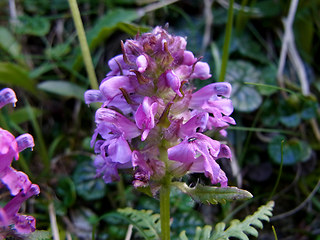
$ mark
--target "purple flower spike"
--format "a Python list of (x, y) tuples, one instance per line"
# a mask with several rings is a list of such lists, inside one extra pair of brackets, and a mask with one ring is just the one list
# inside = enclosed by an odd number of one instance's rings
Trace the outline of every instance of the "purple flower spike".
[[(133, 183), (134, 187), (144, 187), (149, 186), (152, 193), (156, 194), (166, 173), (170, 173), (174, 177), (178, 178), (189, 172), (196, 172), (203, 173), (210, 179), (213, 184), (219, 183), (222, 187), (227, 186), (227, 177), (216, 162), (217, 158), (231, 158), (230, 148), (208, 137), (202, 133), (211, 129), (226, 137), (226, 128), (231, 124), (235, 124), (234, 119), (230, 116), (233, 111), (233, 106), (230, 99), (231, 91), (231, 85), (227, 83), (213, 83), (196, 91), (191, 82), (195, 79), (205, 80), (211, 77), (210, 70), (208, 63), (199, 61), (201, 57), (195, 57), (193, 53), (186, 49), (187, 42), (185, 37), (171, 35), (164, 28), (156, 27), (151, 32), (139, 34), (134, 38), (121, 43), (122, 54), (114, 57), (108, 63), (111, 70), (102, 81), (98, 90), (88, 90), (85, 94), (85, 100), (87, 104), (97, 101), (103, 103), (101, 108), (97, 110), (95, 116), (96, 128), (92, 137), (91, 145), (95, 147), (97, 176), (101, 176), (108, 183), (119, 179), (118, 170), (124, 168), (134, 168)], [(166, 152), (169, 156), (161, 156)], [(159, 151), (164, 149), (168, 151)]]
[(0, 91), (0, 108), (1, 108), (7, 104), (12, 103), (14, 107), (17, 100), (15, 93), (12, 89), (8, 88), (5, 88)]
[(154, 101), (150, 98), (149, 97), (145, 97), (142, 104), (141, 104), (137, 110), (135, 115), (135, 119), (137, 126), (139, 129), (143, 129), (141, 140), (144, 141), (147, 137), (151, 129), (153, 129), (155, 125), (155, 115), (157, 112), (158, 107), (158, 103)]

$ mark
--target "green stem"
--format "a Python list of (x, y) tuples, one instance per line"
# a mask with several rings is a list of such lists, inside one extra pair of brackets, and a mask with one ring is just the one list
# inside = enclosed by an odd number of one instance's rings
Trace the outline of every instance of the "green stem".
[(95, 73), (93, 64), (88, 45), (84, 29), (79, 10), (76, 0), (68, 0), (71, 11), (71, 12), (76, 29), (78, 36), (82, 53), (83, 58), (87, 73), (89, 78), (90, 84), (92, 89), (98, 89), (98, 84), (97, 79)]
[(169, 180), (169, 182), (167, 181), (163, 184), (160, 190), (160, 210), (161, 230), (161, 240), (170, 240), (170, 178), (166, 178), (166, 180)]
[(161, 240), (170, 240), (170, 189), (172, 177), (170, 175), (167, 171), (168, 167), (168, 158), (167, 149), (165, 146), (165, 142), (162, 142), (159, 151), (160, 149), (160, 160), (164, 162), (165, 163), (166, 173), (162, 180), (162, 184), (160, 190), (160, 211), (161, 231)]
[(219, 77), (219, 82), (223, 82), (225, 77), (227, 64), (229, 55), (229, 48), (232, 30), (233, 20), (233, 6), (234, 0), (230, 0), (228, 12), (228, 21), (226, 27), (226, 32), (224, 41), (223, 52), (221, 69)]

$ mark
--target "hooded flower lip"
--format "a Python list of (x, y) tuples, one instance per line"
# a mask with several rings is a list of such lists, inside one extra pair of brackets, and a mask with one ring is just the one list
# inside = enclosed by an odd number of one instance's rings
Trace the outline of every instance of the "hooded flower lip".
[(168, 70), (165, 75), (166, 82), (169, 87), (171, 87), (174, 92), (180, 97), (182, 97), (182, 95), (180, 91), (181, 83), (181, 82), (180, 78), (176, 75), (174, 71), (170, 70)]
[(136, 124), (131, 121), (127, 118), (119, 113), (111, 109), (105, 108), (99, 108), (96, 112), (95, 120), (96, 120), (97, 125), (101, 124), (102, 122), (106, 122), (112, 124), (123, 134), (126, 139), (131, 139), (136, 137), (140, 135), (141, 133), (139, 129), (137, 128)]
[(202, 80), (205, 80), (211, 77), (212, 75), (210, 73), (210, 68), (207, 62), (198, 62), (196, 63), (192, 74), (191, 77), (192, 78), (198, 78)]
[(223, 97), (229, 98), (231, 93), (231, 85), (228, 83), (225, 82), (221, 83), (213, 83), (208, 85), (204, 87), (192, 94), (192, 97), (190, 103), (190, 107), (193, 108), (199, 108), (203, 106), (204, 104), (210, 100), (215, 100), (219, 99), (220, 96), (225, 96)]
[(139, 55), (141, 56), (137, 57), (136, 62), (137, 67), (139, 72), (142, 73), (146, 71), (144, 70), (146, 70), (148, 66), (148, 62), (147, 58), (143, 55)]
[(31, 149), (35, 146), (33, 136), (27, 133), (25, 134), (23, 134), (17, 137), (16, 139), (18, 147), (18, 151), (20, 152), (26, 149), (27, 148), (31, 148)]
[(129, 66), (125, 63), (123, 59), (123, 55), (121, 54), (122, 55), (118, 55), (112, 58), (108, 61), (108, 65), (111, 70), (112, 71), (108, 73), (107, 76), (115, 76), (124, 75), (129, 73)]
[(94, 102), (103, 102), (107, 100), (107, 98), (103, 96), (100, 90), (90, 90), (86, 91), (84, 95), (84, 99), (86, 104), (90, 104)]
[(12, 89), (8, 88), (5, 88), (0, 91), (0, 108), (1, 108), (6, 105), (10, 103), (14, 104), (13, 105), (14, 107), (17, 100), (16, 95), (14, 91)]
[(135, 117), (136, 124), (138, 128), (143, 130), (142, 137), (141, 135), (141, 140), (144, 141), (147, 137), (151, 129), (155, 128), (155, 116), (157, 112), (158, 108), (158, 103), (153, 100), (149, 97), (145, 97), (142, 103), (138, 108), (136, 112)]
[(231, 91), (231, 85), (228, 83), (214, 83), (206, 86), (194, 93), (192, 95), (189, 106), (194, 109), (205, 111), (210, 113), (214, 116), (209, 117), (207, 128), (210, 129), (214, 128), (218, 129), (222, 129), (227, 127), (231, 124), (235, 124), (234, 119), (228, 116), (233, 112), (233, 108), (232, 101), (227, 97), (230, 97)]
[(101, 84), (99, 88), (101, 92), (106, 99), (105, 105), (107, 106), (108, 103), (113, 100), (113, 98), (119, 95), (122, 95), (122, 90), (121, 92), (120, 88), (124, 89), (127, 93), (132, 93), (136, 90), (135, 89), (132, 82), (128, 76), (115, 76), (108, 78), (104, 81)]

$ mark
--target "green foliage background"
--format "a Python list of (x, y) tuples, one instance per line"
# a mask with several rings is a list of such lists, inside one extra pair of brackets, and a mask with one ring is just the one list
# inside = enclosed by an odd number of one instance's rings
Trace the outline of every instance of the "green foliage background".
[[(213, 224), (222, 221), (229, 223), (232, 217), (242, 219), (271, 197), (275, 202), (274, 220), (261, 233), (261, 238), (273, 239), (272, 224), (275, 228), (279, 239), (315, 239), (320, 233), (320, 203), (318, 187), (320, 172), (319, 155), (320, 145), (319, 116), (320, 76), (319, 68), (320, 44), (320, 2), (316, 0), (300, 1), (294, 18), (293, 33), (295, 45), (302, 62), (299, 67), (305, 70), (310, 94), (303, 94), (294, 59), (287, 57), (283, 73), (284, 86), (278, 86), (277, 73), (284, 32), (283, 19), (288, 16), (290, 1), (278, 0), (244, 0), (235, 2), (233, 28), (225, 80), (233, 85), (232, 99), (235, 107), (233, 115), (238, 124), (228, 130), (228, 138), (234, 157), (232, 162), (220, 162), (229, 177), (229, 184), (250, 191), (255, 197), (249, 201), (210, 206), (193, 202), (190, 197), (173, 190), (172, 197), (172, 227), (173, 239), (177, 239), (183, 229), (189, 238), (197, 234), (195, 226)], [(100, 218), (107, 213), (114, 213), (116, 209), (128, 206), (138, 209), (148, 209), (159, 213), (158, 201), (132, 189), (130, 173), (124, 173), (120, 182), (107, 185), (100, 179), (95, 179), (95, 170), (92, 165), (93, 151), (89, 145), (94, 126), (94, 108), (84, 105), (83, 92), (90, 87), (83, 63), (74, 25), (67, 0), (12, 0), (0, 2), (0, 88), (11, 87), (16, 91), (19, 101), (16, 108), (8, 107), (1, 109), (0, 126), (17, 135), (28, 132), (34, 136), (36, 145), (33, 152), (24, 151), (20, 160), (14, 163), (15, 167), (27, 173), (32, 181), (40, 185), (41, 195), (28, 202), (24, 210), (37, 218), (37, 229), (51, 231), (53, 227), (49, 216), (56, 216), (60, 239), (90, 239), (94, 230), (96, 239), (124, 239), (128, 227), (127, 223), (110, 216)], [(152, 26), (169, 24), (169, 33), (188, 37), (188, 49), (209, 63), (213, 79), (205, 81), (196, 81), (197, 88), (219, 79), (228, 7), (228, 0), (194, 0), (170, 1), (140, 0), (78, 0), (97, 76), (100, 82), (108, 71), (107, 60), (121, 52), (120, 41), (132, 37), (139, 32), (148, 31)], [(195, 174), (184, 178), (187, 184), (208, 183), (203, 176)], [(281, 143), (283, 139), (283, 168), (281, 169)], [(134, 230), (132, 239), (140, 239)], [(16, 2), (10, 12), (9, 2)], [(275, 186), (277, 177), (281, 177), (279, 184)]]

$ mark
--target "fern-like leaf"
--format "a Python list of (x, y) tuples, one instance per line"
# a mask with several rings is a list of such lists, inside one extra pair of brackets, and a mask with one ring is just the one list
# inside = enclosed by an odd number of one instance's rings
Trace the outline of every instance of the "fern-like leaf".
[[(206, 226), (203, 228), (197, 227), (195, 236), (194, 240), (229, 240), (230, 237), (234, 237), (243, 240), (249, 240), (248, 235), (252, 235), (256, 237), (258, 236), (258, 232), (254, 227), (262, 229), (263, 225), (262, 220), (268, 221), (272, 215), (272, 211), (274, 206), (274, 202), (270, 201), (265, 205), (261, 206), (254, 214), (246, 217), (242, 222), (236, 219), (231, 221), (230, 226), (225, 230), (226, 224), (222, 222), (216, 225), (213, 233), (211, 234), (212, 229), (211, 226)], [(184, 231), (179, 235), (180, 240), (189, 240)]]
[(150, 210), (137, 210), (130, 208), (126, 208), (122, 209), (118, 209), (116, 214), (113, 216), (125, 220), (134, 226), (138, 231), (145, 239), (150, 240), (160, 239), (161, 226), (160, 225), (160, 216), (159, 214), (155, 214)]
[(272, 211), (274, 206), (274, 202), (270, 201), (265, 205), (261, 206), (253, 215), (248, 216), (241, 222), (238, 220), (232, 220), (229, 227), (224, 231), (225, 225), (224, 223), (220, 223), (215, 227), (215, 231), (210, 240), (220, 240), (229, 239), (229, 237), (235, 237), (242, 240), (248, 240), (247, 235), (252, 235), (256, 237), (258, 236), (258, 231), (254, 227), (262, 229), (263, 225), (262, 220), (268, 221), (272, 215)]
[(227, 201), (242, 200), (246, 200), (252, 198), (252, 194), (249, 192), (245, 190), (240, 189), (236, 187), (228, 187), (220, 188), (222, 187), (204, 186), (200, 184), (199, 184), (192, 188), (188, 187), (185, 183), (181, 182), (173, 182), (172, 185), (173, 186), (177, 188), (184, 193), (188, 194), (191, 197), (196, 201), (200, 201), (200, 202), (209, 204), (226, 203)]

